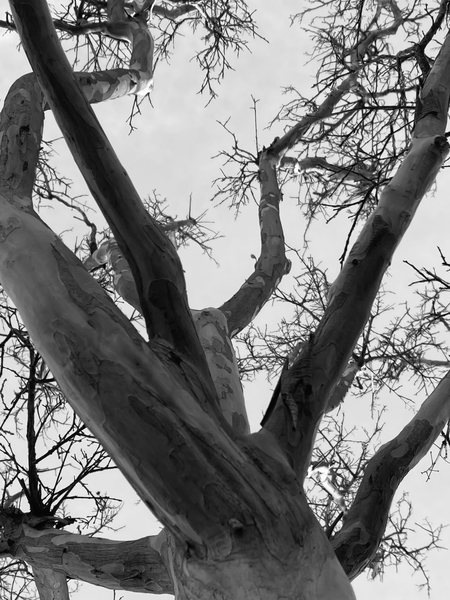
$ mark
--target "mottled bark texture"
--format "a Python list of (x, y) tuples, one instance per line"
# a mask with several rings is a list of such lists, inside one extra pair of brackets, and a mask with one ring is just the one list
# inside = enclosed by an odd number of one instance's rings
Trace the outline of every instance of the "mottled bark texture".
[(32, 568), (35, 583), (38, 591), (40, 600), (69, 600), (69, 592), (65, 575), (56, 571), (52, 567), (51, 569), (43, 568)]
[[(449, 150), (444, 136), (450, 84), (450, 40), (446, 40), (424, 88), (424, 99), (410, 152), (385, 191), (330, 292), (329, 304), (320, 325), (282, 374), (280, 389), (266, 416), (262, 430), (250, 436), (230, 338), (249, 322), (270, 296), (287, 267), (279, 210), (281, 197), (276, 168), (313, 122), (326, 117), (357, 77), (358, 64), (369, 46), (388, 30), (371, 30), (351, 56), (352, 71), (317, 111), (262, 152), (259, 156), (261, 252), (254, 271), (239, 291), (219, 308), (191, 312), (188, 306), (182, 268), (175, 248), (156, 222), (148, 215), (88, 104), (103, 87), (144, 93), (150, 80), (152, 47), (143, 13), (150, 3), (136, 2), (138, 16), (123, 24), (123, 2), (110, 2), (107, 33), (132, 40), (133, 58), (121, 89), (122, 73), (75, 77), (61, 49), (44, 0), (11, 0), (15, 21), (36, 76), (23, 77), (10, 89), (1, 118), (0, 195), (0, 281), (19, 311), (33, 341), (70, 403), (108, 452), (145, 503), (166, 528), (162, 536), (129, 542), (89, 541), (66, 532), (34, 528), (23, 522), (4, 525), (2, 551), (31, 563), (44, 598), (63, 598), (66, 576), (117, 589), (137, 589), (150, 592), (173, 591), (177, 598), (252, 600), (352, 600), (354, 595), (349, 581), (370, 559), (382, 534), (394, 488), (428, 448), (449, 416), (449, 386), (447, 377), (407, 427), (373, 457), (360, 490), (332, 547), (309, 507), (302, 488), (319, 419), (339, 395), (336, 383), (346, 368), (392, 254)], [(112, 245), (106, 254), (117, 273), (127, 277), (127, 285), (117, 289), (145, 318), (149, 341), (143, 339), (74, 255), (32, 210), (31, 193), (40, 143), (44, 103), (41, 86), (78, 165), (113, 232), (118, 254)], [(393, 32), (403, 20), (392, 1)]]
[[(207, 361), (208, 366), (217, 394), (221, 413), (237, 434), (246, 434), (250, 431), (236, 358), (229, 334), (227, 321), (224, 315), (219, 309), (209, 308), (201, 310), (191, 310), (197, 332)], [(99, 265), (109, 264), (114, 272), (114, 287), (118, 294), (135, 309), (142, 314), (135, 283), (128, 263), (114, 240), (108, 240), (101, 245), (85, 263), (86, 268), (91, 269)]]
[(277, 178), (277, 165), (281, 157), (270, 148), (259, 155), (259, 177), (261, 196), (259, 207), (259, 216), (261, 235), (261, 252), (254, 270), (234, 296), (222, 305), (220, 309), (226, 316), (231, 337), (233, 337), (252, 321), (275, 290), (284, 274), (289, 271), (290, 264), (285, 256), (284, 239), (279, 212), (282, 197)]
[[(4, 234), (0, 256), (0, 276), (5, 289), (17, 306), (33, 339), (70, 402), (108, 451), (145, 502), (171, 532), (161, 550), (180, 597), (205, 598), (217, 594), (235, 598), (299, 597), (320, 600), (353, 598), (352, 590), (323, 532), (307, 504), (299, 482), (289, 466), (267, 457), (252, 440), (238, 440), (222, 414), (186, 300), (181, 268), (176, 251), (158, 227), (147, 215), (88, 107), (63, 59), (48, 14), (45, 20), (45, 2), (12, 2), (16, 21), (34, 68), (71, 148), (113, 230), (116, 239), (133, 272), (151, 341), (145, 342), (103, 292), (83, 266), (45, 225), (21, 209), (28, 188), (4, 189), (0, 208)], [(155, 281), (159, 291), (159, 305), (151, 289)], [(39, 111), (42, 103), (29, 108)]]
[(342, 528), (332, 541), (333, 548), (348, 576), (353, 579), (361, 573), (373, 557), (384, 533), (392, 500), (399, 485), (404, 478), (428, 452), (450, 418), (450, 374), (447, 374), (423, 404), (412, 420), (389, 442), (382, 446), (369, 462), (353, 503), (347, 514)]
[(43, 573), (36, 579), (39, 588), (41, 579), (49, 578), (48, 571), (54, 571), (59, 578), (51, 585), (43, 583), (42, 588), (50, 588), (63, 591), (66, 587), (61, 581), (62, 577), (81, 581), (110, 589), (146, 593), (174, 593), (172, 582), (159, 551), (165, 539), (165, 533), (131, 541), (120, 541), (79, 535), (57, 529), (37, 528), (27, 524), (26, 514), (19, 519), (17, 513), (4, 511), (0, 517), (3, 531), (1, 547), (2, 555), (21, 559), (33, 568), (34, 573)]

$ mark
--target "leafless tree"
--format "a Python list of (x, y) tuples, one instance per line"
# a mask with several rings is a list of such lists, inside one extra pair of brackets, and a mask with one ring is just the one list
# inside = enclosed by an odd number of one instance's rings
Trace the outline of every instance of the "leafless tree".
[[(450, 89), (450, 36), (447, 31), (449, 1), (403, 3), (392, 0), (311, 0), (292, 22), (313, 34), (319, 69), (313, 98), (294, 90), (272, 123), (277, 135), (269, 145), (246, 150), (226, 122), (233, 143), (217, 186), (236, 209), (252, 195), (258, 201), (261, 247), (253, 271), (236, 293), (217, 308), (190, 310), (177, 245), (195, 240), (205, 251), (214, 236), (202, 215), (173, 218), (156, 196), (143, 204), (89, 105), (129, 94), (136, 98), (131, 119), (151, 90), (156, 64), (168, 56), (182, 28), (191, 27), (204, 41), (196, 59), (205, 76), (201, 88), (213, 97), (229, 63), (229, 52), (240, 52), (257, 32), (252, 13), (243, 0), (154, 1), (92, 0), (70, 1), (51, 15), (45, 0), (10, 0), (12, 12), (0, 24), (19, 35), (33, 70), (13, 83), (4, 103), (0, 125), (0, 280), (6, 295), (2, 313), (2, 368), (15, 373), (19, 383), (14, 397), (3, 391), (3, 425), (0, 446), (3, 457), (2, 551), (27, 587), (30, 570), (41, 598), (67, 599), (69, 578), (114, 589), (173, 594), (178, 598), (301, 598), (319, 600), (354, 598), (350, 581), (368, 567), (374, 575), (404, 558), (420, 570), (424, 551), (438, 544), (440, 530), (427, 525), (430, 543), (411, 550), (405, 544), (410, 505), (404, 498), (392, 511), (393, 496), (404, 477), (445, 433), (450, 413), (450, 384), (445, 337), (448, 328), (443, 276), (419, 267), (422, 303), (385, 323), (388, 305), (380, 285), (395, 250), (448, 155), (446, 128)], [(164, 528), (160, 534), (124, 543), (71, 532), (72, 519), (65, 508), (78, 484), (95, 507), (93, 519), (103, 527), (114, 514), (113, 499), (95, 494), (85, 478), (110, 466), (111, 458)], [(408, 371), (431, 393), (399, 435), (373, 452), (379, 421), (364, 439), (354, 440), (337, 414), (351, 385), (362, 394), (370, 385), (376, 396), (382, 381), (397, 386)], [(334, 282), (309, 256), (292, 249), (288, 261), (279, 211), (283, 184), (296, 179), (304, 182), (298, 199), (308, 222), (349, 210), (352, 220), (338, 278)], [(68, 183), (53, 170), (41, 138), (44, 112), (50, 108), (109, 228), (100, 233), (83, 204), (70, 198)], [(266, 367), (282, 370), (258, 432), (250, 432), (240, 378)], [(38, 197), (72, 206), (89, 231), (86, 242), (72, 252), (40, 218)], [(251, 327), (253, 319), (272, 296), (294, 310), (274, 334)], [(24, 429), (28, 453), (24, 462), (12, 444), (6, 424)], [(284, 291), (278, 286), (292, 264), (297, 269), (295, 290)], [(65, 464), (76, 461), (79, 474), (68, 484)], [(57, 31), (74, 63), (75, 74), (58, 40)], [(231, 340), (241, 343), (238, 363)], [(114, 300), (119, 298), (131, 308), (120, 308)], [(358, 226), (362, 229), (354, 244), (350, 243)]]

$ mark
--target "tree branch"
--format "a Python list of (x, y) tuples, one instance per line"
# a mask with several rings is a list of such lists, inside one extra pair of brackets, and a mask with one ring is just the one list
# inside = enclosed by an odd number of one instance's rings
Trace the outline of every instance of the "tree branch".
[(352, 49), (349, 53), (349, 58), (347, 68), (350, 73), (341, 83), (334, 88), (318, 108), (312, 113), (303, 117), (300, 121), (286, 132), (273, 146), (273, 151), (281, 157), (289, 150), (299, 143), (311, 127), (316, 123), (330, 116), (341, 99), (357, 84), (360, 65), (371, 45), (378, 39), (395, 34), (397, 30), (403, 22), (403, 18), (395, 0), (390, 0), (389, 7), (392, 12), (393, 17), (393, 21), (392, 25), (383, 29), (361, 32), (359, 37), (361, 40)]
[[(210, 403), (211, 396), (189, 363), (180, 360), (171, 349), (157, 343), (147, 344), (74, 256), (32, 210), (31, 197), (33, 174), (29, 172), (36, 163), (42, 127), (42, 93), (34, 78), (27, 76), (16, 81), (7, 96), (1, 118), (2, 131), (0, 165), (0, 279), (6, 292), (18, 309), (34, 343), (72, 406), (128, 477), (137, 491), (158, 518), (195, 543), (200, 543), (200, 532), (216, 525), (215, 517), (205, 509), (202, 490), (211, 481), (218, 482), (224, 476), (223, 486), (228, 490), (227, 466), (213, 467), (211, 441), (223, 446), (216, 458), (237, 451), (225, 432), (231, 431), (217, 406)], [(200, 466), (188, 485), (180, 475), (180, 465), (185, 461)], [(229, 504), (240, 512), (237, 497)], [(197, 487), (197, 476), (206, 480)], [(179, 440), (174, 449), (174, 431)], [(160, 461), (161, 452), (170, 459)]]
[[(192, 313), (196, 329), (205, 354), (208, 366), (218, 397), (221, 411), (224, 417), (236, 433), (241, 434), (249, 433), (250, 429), (247, 416), (244, 397), (234, 350), (229, 336), (226, 318), (219, 309), (209, 308), (201, 310), (193, 310)], [(114, 240), (107, 240), (84, 263), (87, 269), (91, 269), (99, 265), (110, 263), (114, 271), (114, 286), (118, 294), (141, 314), (142, 314), (135, 283), (128, 264)], [(168, 228), (173, 230), (175, 221), (169, 224)]]
[(70, 600), (66, 577), (63, 573), (57, 572), (50, 568), (49, 569), (36, 567), (32, 569), (35, 583), (37, 588), (40, 600)]
[[(152, 536), (130, 541), (120, 541), (74, 534), (60, 529), (35, 529), (26, 524), (15, 524), (11, 518), (8, 536), (2, 538), (8, 545), (3, 555), (21, 559), (31, 566), (35, 574), (41, 572), (54, 572), (57, 577), (77, 580), (114, 590), (120, 590), (141, 593), (174, 593), (170, 576), (162, 560), (159, 549), (165, 537), (164, 531), (157, 536)], [(37, 583), (39, 588), (39, 577)]]
[[(158, 225), (148, 214), (78, 85), (60, 45), (45, 0), (30, 2), (11, 0), (16, 25), (41, 86), (46, 90), (46, 96), (73, 155), (96, 201), (108, 222), (118, 243), (132, 270), (150, 339), (161, 339), (168, 343), (173, 351), (184, 357), (186, 362), (195, 365), (210, 401), (217, 407), (216, 395), (188, 307), (184, 275), (177, 253)], [(145, 42), (140, 43), (141, 37), (145, 35), (137, 23), (137, 45), (133, 52), (132, 64), (138, 64), (146, 58), (138, 56), (138, 47), (145, 46)]]
[(299, 159), (289, 156), (283, 156), (280, 162), (280, 168), (290, 169), (297, 173), (313, 171), (325, 171), (331, 180), (360, 181), (370, 181), (374, 173), (364, 168), (360, 165), (351, 166), (332, 164), (323, 157), (310, 157)]
[(420, 202), (431, 186), (448, 152), (449, 146), (444, 136), (450, 92), (450, 35), (447, 35), (424, 88), (426, 95), (431, 95), (434, 99), (431, 109), (422, 115), (416, 126), (411, 148), (395, 175), (383, 191), (379, 204), (367, 222), (351, 251), (338, 277), (331, 287), (327, 307), (316, 332), (282, 376), (279, 397), (273, 401), (262, 423), (279, 441), (297, 472), (304, 478), (309, 464), (311, 450), (319, 422), (328, 405), (330, 393), (347, 364), (368, 317), (383, 276), (391, 261), (394, 252), (411, 221)]
[(199, 9), (196, 5), (192, 4), (180, 4), (178, 7), (170, 8), (163, 6), (157, 5), (153, 7), (153, 13), (159, 16), (164, 17), (171, 20), (175, 20), (180, 17), (195, 11), (199, 11)]
[(388, 518), (391, 504), (396, 491), (404, 478), (428, 452), (450, 418), (450, 371), (441, 381), (434, 391), (425, 401), (415, 416), (396, 437), (380, 448), (367, 464), (364, 475), (355, 498), (347, 514), (342, 528), (331, 542), (339, 561), (350, 579), (357, 577), (364, 569), (374, 556), (384, 533)]

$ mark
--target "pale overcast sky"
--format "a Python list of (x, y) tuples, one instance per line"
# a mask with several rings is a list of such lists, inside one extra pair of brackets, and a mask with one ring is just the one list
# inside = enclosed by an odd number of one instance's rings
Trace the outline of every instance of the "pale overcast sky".
[[(309, 40), (297, 26), (289, 30), (289, 16), (298, 11), (300, 2), (293, 0), (283, 0), (275, 5), (267, 0), (252, 0), (249, 4), (256, 8), (260, 32), (270, 43), (256, 40), (250, 43), (251, 52), (231, 61), (235, 71), (229, 72), (219, 91), (219, 98), (205, 107), (208, 98), (197, 95), (202, 76), (191, 59), (196, 41), (188, 35), (179, 41), (170, 66), (160, 65), (156, 74), (152, 108), (144, 106), (142, 116), (136, 118), (137, 131), (130, 136), (126, 121), (131, 105), (130, 98), (97, 105), (96, 111), (118, 154), (140, 193), (145, 196), (155, 190), (169, 201), (174, 216), (185, 217), (192, 192), (194, 216), (208, 209), (210, 218), (225, 237), (214, 243), (214, 255), (220, 266), (211, 261), (194, 246), (181, 254), (185, 267), (191, 307), (218, 306), (237, 290), (254, 265), (250, 254), (258, 254), (259, 238), (256, 205), (248, 205), (238, 220), (225, 206), (215, 207), (211, 202), (211, 181), (219, 175), (220, 161), (211, 159), (221, 148), (229, 148), (230, 140), (217, 123), (231, 118), (229, 125), (237, 134), (244, 147), (253, 148), (254, 131), (251, 95), (258, 99), (259, 139), (262, 144), (269, 145), (275, 135), (280, 135), (280, 129), (263, 130), (283, 102), (281, 87), (292, 83), (306, 91), (313, 84), (314, 66), (304, 66)], [(445, 192), (447, 184), (445, 175), (440, 174), (436, 196), (426, 198), (394, 261), (388, 285), (394, 284), (399, 303), (411, 293), (407, 286), (412, 281), (412, 274), (403, 268), (402, 261), (406, 258), (419, 265), (435, 261), (439, 230), (449, 222), (449, 210)], [(407, 477), (402, 488), (408, 490), (415, 505), (414, 522), (422, 522), (427, 515), (435, 525), (448, 522), (448, 499), (450, 467), (442, 463), (440, 472), (427, 482), (421, 465)], [(364, 574), (354, 583), (357, 599), (371, 600), (382, 596), (384, 600), (424, 600), (427, 594), (416, 589), (418, 581), (406, 567), (397, 573), (388, 570), (383, 583), (367, 581)], [(2, 102), (12, 82), (29, 69), (23, 52), (16, 52), (17, 35), (0, 36), (0, 98)], [(141, 507), (136, 507), (130, 493), (128, 503), (118, 518), (117, 527), (124, 527), (109, 537), (128, 539), (158, 532), (154, 519)], [(313, 240), (312, 248), (320, 256), (332, 277), (338, 270), (338, 261), (347, 232), (344, 219), (327, 230), (326, 238), (313, 239), (318, 230), (313, 228), (308, 237)], [(296, 192), (292, 186), (285, 195), (281, 211), (285, 223), (287, 243), (299, 247), (303, 224), (301, 214), (292, 195)], [(448, 594), (445, 574), (450, 556), (448, 551), (431, 553), (427, 562), (433, 588), (431, 598), (446, 598)], [(270, 384), (261, 379), (246, 387), (248, 409), (255, 426), (270, 398)], [(87, 193), (62, 142), (58, 144), (60, 170), (76, 180), (75, 193)], [(411, 417), (411, 413), (396, 407), (386, 418), (387, 424), (383, 442), (398, 431)], [(74, 598), (86, 599), (113, 599), (113, 592), (84, 585)], [(368, 419), (369, 401), (348, 399), (346, 408)], [(267, 305), (259, 320), (274, 326), (280, 310)], [(62, 226), (55, 209), (48, 222), (57, 230), (75, 227), (76, 221), (65, 221)], [(45, 139), (58, 137), (52, 117), (47, 112)], [(149, 598), (149, 595), (118, 593), (115, 598)], [(114, 477), (110, 483), (122, 493), (123, 483)], [(450, 548), (450, 534), (445, 532), (443, 544)], [(447, 236), (444, 229), (440, 242), (444, 249)], [(6, 2), (1, 0), (2, 12)]]

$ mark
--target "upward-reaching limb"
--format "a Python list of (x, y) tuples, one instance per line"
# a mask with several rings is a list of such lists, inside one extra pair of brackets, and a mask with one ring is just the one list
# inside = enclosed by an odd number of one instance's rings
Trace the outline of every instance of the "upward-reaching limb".
[(332, 545), (340, 562), (350, 579), (357, 577), (374, 557), (385, 530), (393, 497), (404, 478), (428, 452), (450, 418), (450, 375), (448, 372), (433, 392), (422, 405), (412, 420), (402, 429), (398, 435), (379, 449), (368, 463), (356, 496), (347, 514), (342, 528), (332, 540)]
[[(390, 264), (394, 251), (411, 221), (420, 202), (433, 182), (448, 152), (448, 144), (445, 135), (450, 88), (450, 37), (447, 35), (438, 57), (425, 83), (422, 93), (423, 97), (434, 99), (420, 115), (414, 131), (411, 149), (393, 178), (383, 191), (379, 204), (362, 231), (339, 275), (330, 290), (328, 305), (317, 329), (284, 376), (276, 406), (265, 418), (264, 427), (278, 439), (299, 475), (305, 476), (317, 427), (329, 401), (329, 394), (346, 366), (359, 336), (369, 316), (371, 307), (385, 271)], [(292, 411), (298, 424), (293, 426)]]
[(31, 3), (13, 0), (11, 4), (15, 15), (15, 20), (33, 63), (33, 68), (41, 84), (46, 90), (46, 96), (81, 171), (84, 175), (93, 195), (107, 220), (121, 249), (129, 263), (135, 280), (150, 339), (162, 339), (183, 358), (190, 375), (198, 374), (213, 410), (218, 410), (215, 392), (187, 303), (184, 276), (177, 253), (157, 224), (146, 211), (134, 187), (122, 167), (80, 89), (58, 41), (46, 2), (42, 0)]

